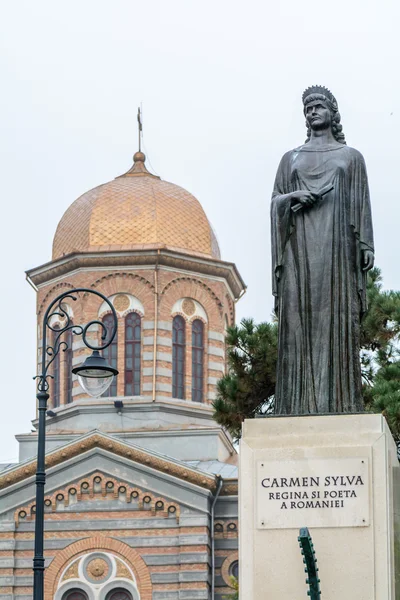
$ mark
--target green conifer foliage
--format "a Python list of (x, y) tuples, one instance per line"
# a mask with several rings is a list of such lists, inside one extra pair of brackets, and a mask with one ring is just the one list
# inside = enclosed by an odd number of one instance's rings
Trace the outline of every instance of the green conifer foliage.
[(219, 423), (227, 428), (235, 439), (240, 438), (242, 421), (246, 418), (254, 417), (259, 414), (264, 414), (273, 411), (273, 398), (275, 387), (277, 352), (277, 323), (265, 323), (255, 324), (253, 319), (245, 319), (237, 326), (228, 328), (226, 341), (227, 351), (228, 373), (218, 382), (217, 391), (217, 397), (213, 404), (215, 412), (214, 417)]
[(234, 593), (226, 596), (223, 596), (224, 600), (239, 600), (239, 584), (238, 580), (234, 577), (233, 576), (229, 579), (231, 580), (231, 584), (232, 586), (235, 591)]

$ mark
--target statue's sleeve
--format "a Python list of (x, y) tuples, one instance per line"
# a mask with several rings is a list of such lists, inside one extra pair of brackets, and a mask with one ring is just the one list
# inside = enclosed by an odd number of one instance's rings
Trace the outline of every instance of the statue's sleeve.
[(358, 266), (358, 288), (360, 296), (361, 306), (361, 316), (367, 311), (367, 272), (362, 269), (363, 250), (370, 250), (374, 253), (374, 247), (373, 230), (371, 208), (367, 173), (364, 158), (358, 151), (353, 150), (351, 188), (350, 192), (351, 196), (351, 224), (354, 230), (357, 242)]
[(374, 252), (374, 245), (372, 219), (368, 180), (365, 162), (363, 157), (358, 151), (354, 151), (351, 188), (351, 223), (354, 229), (355, 234), (360, 244), (360, 250), (368, 249)]
[(290, 231), (291, 219), (291, 202), (287, 195), (291, 192), (290, 179), (290, 158), (291, 152), (284, 154), (279, 165), (275, 181), (271, 204), (271, 242), (272, 272), (272, 290), (277, 302), (279, 295), (279, 283), (280, 275), (283, 265), (283, 259), (285, 248)]

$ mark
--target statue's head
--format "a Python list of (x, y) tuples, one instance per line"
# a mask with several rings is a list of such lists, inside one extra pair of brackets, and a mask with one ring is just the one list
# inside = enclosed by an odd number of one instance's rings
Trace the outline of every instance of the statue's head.
[(340, 123), (341, 118), (338, 109), (338, 105), (336, 100), (332, 93), (326, 88), (322, 86), (312, 86), (304, 91), (302, 98), (304, 107), (304, 114), (306, 118), (307, 136), (306, 143), (310, 140), (311, 130), (325, 129), (330, 126), (333, 134), (338, 143), (346, 144), (345, 137), (342, 131), (342, 126)]

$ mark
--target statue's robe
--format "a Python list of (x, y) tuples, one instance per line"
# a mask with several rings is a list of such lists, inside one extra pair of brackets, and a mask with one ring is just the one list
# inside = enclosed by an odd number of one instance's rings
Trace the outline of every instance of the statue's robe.
[[(360, 319), (366, 308), (366, 274), (362, 269), (362, 250), (373, 250), (373, 235), (368, 183), (364, 159), (357, 150), (344, 145), (312, 150), (307, 144), (284, 154), (277, 173), (271, 207), (273, 290), (279, 322), (279, 345), (276, 392), (276, 414), (300, 414), (362, 411), (363, 407), (361, 392), (360, 339)], [(335, 188), (311, 207), (303, 207), (296, 213), (291, 210), (293, 203), (286, 195), (296, 190), (308, 190), (315, 193), (331, 183)]]

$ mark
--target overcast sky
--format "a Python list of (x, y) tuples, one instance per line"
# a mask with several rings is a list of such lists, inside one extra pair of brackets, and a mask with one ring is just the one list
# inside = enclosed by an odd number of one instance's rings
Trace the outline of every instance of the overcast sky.
[(257, 321), (270, 319), (272, 307), (270, 273), (269, 202), (276, 169), (282, 154), (306, 139), (301, 97), (304, 88), (316, 83), (329, 87), (337, 97), (347, 143), (363, 152), (368, 168), (374, 220), (377, 264), (383, 270), (385, 287), (400, 289), (398, 249), (399, 231), (400, 48), (399, 39), (400, 3), (396, 0), (340, 0), (336, 2), (301, 2), (297, 0), (68, 0), (0, 0), (0, 135), (2, 293), (1, 298), (1, 377), (0, 462), (16, 462), (18, 453), (13, 434), (30, 431), (35, 408), (35, 293), (25, 280), (24, 271), (51, 260), (51, 244), (58, 221), (68, 206), (82, 193), (127, 171), (137, 147), (136, 106), (143, 103), (144, 141), (149, 167), (163, 178), (189, 190), (199, 199), (216, 231), (224, 260), (235, 262), (249, 289), (237, 307), (238, 318), (253, 316)]

